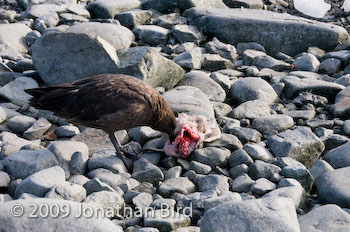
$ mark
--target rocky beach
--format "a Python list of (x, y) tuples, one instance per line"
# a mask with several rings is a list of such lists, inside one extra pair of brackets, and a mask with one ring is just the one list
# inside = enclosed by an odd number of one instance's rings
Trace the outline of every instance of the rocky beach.
[[(299, 11), (292, 0), (18, 0), (0, 0), (0, 231), (9, 232), (26, 231), (161, 232), (266, 232), (325, 232), (350, 231), (350, 15), (343, 0), (325, 1), (328, 11), (320, 17), (315, 18), (307, 12), (316, 11), (309, 4)], [(104, 73), (125, 74), (136, 77), (152, 85), (162, 95), (177, 116), (181, 113), (204, 116), (213, 130), (222, 132), (219, 139), (203, 143), (185, 159), (167, 156), (161, 151), (166, 141), (161, 132), (145, 126), (115, 132), (121, 143), (141, 153), (131, 173), (117, 156), (107, 134), (101, 130), (72, 124), (48, 111), (35, 109), (29, 105), (30, 95), (24, 91), (28, 89), (61, 84)]]

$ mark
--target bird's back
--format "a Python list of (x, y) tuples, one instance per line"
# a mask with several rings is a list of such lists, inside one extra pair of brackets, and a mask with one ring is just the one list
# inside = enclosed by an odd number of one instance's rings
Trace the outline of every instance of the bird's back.
[[(138, 126), (147, 125), (151, 126), (156, 123), (159, 112), (159, 107), (164, 100), (159, 93), (148, 84), (134, 77), (121, 74), (102, 74), (78, 80), (74, 82), (55, 86), (27, 90), (26, 92), (33, 96), (30, 103), (33, 107), (52, 111), (58, 116), (66, 118), (69, 122), (102, 129), (109, 133), (122, 129), (127, 129)], [(164, 106), (168, 112), (170, 109), (167, 104)]]

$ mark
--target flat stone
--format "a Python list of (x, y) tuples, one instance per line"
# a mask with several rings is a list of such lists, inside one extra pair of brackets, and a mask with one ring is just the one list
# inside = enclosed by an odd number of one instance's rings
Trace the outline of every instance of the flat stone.
[(164, 175), (162, 171), (155, 165), (150, 163), (146, 160), (142, 158), (136, 161), (135, 160), (132, 177), (141, 182), (144, 182), (155, 183), (159, 181), (163, 181), (164, 179)]
[(259, 70), (264, 68), (268, 68), (277, 71), (281, 71), (285, 70), (290, 69), (290, 64), (280, 60), (278, 60), (270, 56), (266, 55), (259, 55), (261, 56), (256, 56), (253, 60), (251, 64), (252, 65), (256, 66)]
[(0, 34), (2, 35), (0, 39), (0, 44), (5, 46), (5, 47), (13, 49), (16, 52), (22, 53), (26, 53), (28, 52), (28, 48), (24, 41), (24, 37), (25, 37), (27, 33), (31, 32), (30, 28), (24, 24), (20, 23), (12, 23), (10, 24), (1, 24), (0, 27)]
[(198, 30), (195, 26), (187, 25), (175, 25), (172, 29), (172, 33), (177, 40), (182, 43), (185, 42), (193, 42), (198, 43), (204, 40), (205, 38)]
[[(157, 24), (162, 27), (169, 29), (170, 29), (174, 26), (180, 24), (187, 24), (187, 20), (186, 18), (181, 16), (177, 13), (171, 13), (169, 14), (164, 14), (158, 17), (158, 21)], [(167, 4), (165, 3), (164, 3), (163, 6)], [(149, 1), (147, 2), (152, 2), (150, 1)]]
[(338, 84), (320, 80), (309, 79), (307, 78), (301, 79), (297, 77), (291, 76), (287, 76), (280, 81), (283, 83), (285, 83), (286, 87), (284, 89), (284, 93), (285, 93), (287, 97), (291, 99), (295, 97), (301, 92), (310, 91), (315, 94), (327, 97), (329, 99), (334, 99), (338, 93), (339, 92), (343, 89), (344, 89), (344, 86)]
[(238, 137), (238, 138), (243, 144), (249, 142), (260, 142), (262, 135), (256, 130), (251, 128), (247, 128), (234, 126), (227, 126), (229, 127), (224, 127), (223, 130), (226, 133), (232, 134)]
[(123, 1), (119, 0), (118, 1), (110, 0), (100, 0), (92, 2), (91, 2), (87, 5), (87, 9), (90, 13), (92, 18), (114, 18), (114, 15), (117, 13), (126, 11), (141, 7), (141, 2), (137, 0), (127, 0)]
[(250, 165), (248, 174), (249, 174), (250, 177), (254, 179), (265, 178), (271, 180), (274, 174), (278, 174), (281, 170), (281, 168), (276, 165), (268, 163), (258, 160), (257, 160), (252, 164)]
[(189, 51), (183, 52), (173, 59), (174, 62), (183, 68), (188, 69), (200, 69), (201, 67), (201, 54), (202, 56), (201, 49), (198, 47)]
[(133, 28), (135, 26), (142, 25), (147, 23), (150, 22), (152, 14), (152, 12), (148, 10), (133, 9), (133, 10), (122, 12), (115, 14), (115, 19), (117, 19), (120, 23), (122, 25), (129, 28)]
[[(81, 213), (81, 204), (77, 202), (44, 198), (39, 198), (35, 199), (29, 199), (17, 200), (16, 203), (20, 204), (24, 208), (22, 217), (16, 218), (9, 214), (10, 210), (14, 203), (13, 201), (2, 203), (0, 211), (0, 220), (2, 228), (6, 231), (39, 231), (44, 230), (48, 231), (53, 228), (57, 228), (57, 232), (71, 231), (76, 232), (83, 230), (89, 232), (122, 232), (123, 230), (106, 217), (96, 216), (98, 217), (89, 217), (79, 216)], [(38, 217), (37, 220), (30, 220), (30, 216), (32, 213), (33, 205), (48, 205), (48, 207), (56, 208), (52, 205), (56, 205), (60, 208), (69, 207), (70, 213), (65, 217), (56, 217), (52, 214), (47, 217)], [(96, 208), (92, 206), (84, 204), (83, 207), (93, 207), (96, 211)]]
[(258, 232), (263, 231), (300, 231), (296, 213), (295, 212), (294, 202), (287, 198), (266, 198), (262, 199), (241, 201), (234, 201), (223, 204), (206, 211), (200, 223), (201, 231), (205, 232), (214, 231), (231, 231), (238, 230), (243, 232), (254, 231)]
[(8, 122), (8, 127), (13, 131), (17, 133), (22, 134), (36, 122), (36, 119), (28, 116), (22, 115), (20, 116), (15, 116), (9, 119)]
[(56, 159), (55, 155), (48, 150), (21, 150), (6, 157), (3, 161), (3, 165), (5, 166), (8, 173), (15, 178), (19, 178), (24, 179), (29, 176), (37, 172), (57, 165), (58, 163), (57, 159)]
[(350, 230), (350, 217), (348, 213), (347, 213), (338, 206), (331, 204), (320, 206), (313, 209), (309, 212), (307, 214), (303, 215), (298, 219), (301, 231), (317, 231), (315, 230), (324, 231), (345, 231)]
[(328, 99), (324, 97), (308, 92), (301, 92), (292, 102), (298, 106), (302, 106), (309, 103), (314, 105), (315, 106), (323, 106), (328, 103)]
[[(136, 77), (150, 84), (154, 87), (162, 87), (166, 89), (164, 90), (172, 89), (181, 78), (183, 77), (184, 71), (181, 67), (171, 60), (164, 57), (160, 52), (153, 48), (144, 46), (138, 46), (128, 49), (124, 49), (118, 50), (118, 55), (120, 62), (118, 68), (114, 73), (119, 73), (131, 75)], [(145, 70), (146, 65), (148, 68)]]
[(39, 118), (34, 124), (25, 131), (24, 130), (23, 137), (30, 140), (39, 139), (50, 129), (52, 125), (47, 119), (43, 118)]
[(331, 165), (324, 160), (316, 160), (318, 161), (314, 162), (312, 166), (308, 169), (313, 178), (315, 183), (317, 183), (318, 178), (324, 173), (329, 171), (333, 171), (334, 169)]
[(277, 95), (273, 89), (268, 82), (264, 81), (263, 79), (252, 77), (248, 77), (240, 79), (233, 85), (233, 86), (230, 91), (230, 94), (233, 99), (240, 103), (253, 100), (260, 100), (266, 102), (267, 104), (271, 104), (272, 103), (277, 99)]
[(226, 177), (222, 175), (217, 175), (212, 174), (202, 177), (200, 177), (197, 184), (200, 191), (202, 192), (210, 190), (212, 190), (216, 191), (218, 195), (219, 195), (226, 191), (229, 191), (229, 186), (227, 177)]
[(230, 157), (230, 150), (223, 148), (210, 147), (206, 147), (206, 148), (197, 149), (191, 154), (190, 159), (210, 166), (213, 168), (216, 166), (224, 167), (227, 165), (229, 157)]
[(349, 174), (350, 176), (350, 167), (344, 167), (346, 168), (335, 169), (337, 170), (327, 172), (321, 175), (318, 179), (317, 184), (317, 188), (318, 198), (321, 203), (330, 204), (336, 204), (341, 207), (348, 208), (350, 207), (350, 198), (348, 188), (350, 181)]
[(295, 208), (303, 208), (306, 206), (307, 200), (307, 194), (304, 189), (300, 186), (291, 186), (287, 187), (282, 187), (274, 190), (270, 192), (263, 196), (265, 199), (265, 197), (269, 197), (273, 198), (282, 197), (289, 198), (293, 200), (295, 205)]
[(0, 139), (2, 142), (1, 146), (0, 144), (1, 150), (1, 155), (5, 155), (7, 156), (12, 154), (15, 152), (19, 151), (23, 146), (27, 146), (27, 145), (36, 147), (40, 146), (40, 140), (35, 140), (31, 141), (23, 139), (12, 133), (4, 131), (0, 133)]
[(350, 108), (348, 103), (350, 99), (350, 87), (347, 87), (339, 92), (336, 96), (335, 101), (335, 103), (332, 108), (333, 114), (336, 117), (343, 117), (345, 118), (349, 116), (350, 114)]
[(251, 189), (252, 193), (259, 195), (263, 195), (270, 191), (276, 189), (276, 185), (270, 181), (265, 178), (258, 178), (255, 183), (251, 186)]
[(188, 178), (184, 177), (178, 177), (180, 178), (175, 178), (169, 179), (165, 181), (159, 186), (159, 190), (160, 194), (166, 197), (168, 197), (172, 195), (174, 193), (178, 193), (187, 194), (191, 193), (195, 191), (195, 186)]
[(205, 143), (205, 146), (208, 147), (216, 147), (220, 148), (221, 147), (226, 148), (232, 151), (234, 151), (242, 148), (243, 146), (242, 144), (236, 136), (230, 134), (222, 133), (220, 138), (211, 142)]
[(209, 100), (223, 102), (226, 98), (226, 94), (223, 88), (217, 83), (210, 78), (209, 75), (201, 71), (191, 71), (193, 72), (186, 73), (183, 78), (179, 82), (176, 86), (192, 86), (200, 89), (207, 96)]
[(205, 45), (206, 51), (212, 54), (217, 54), (224, 58), (228, 59), (232, 61), (236, 60), (238, 56), (236, 49), (233, 45), (227, 44), (221, 42), (216, 38), (214, 37), (212, 41), (209, 42)]
[(19, 77), (5, 85), (0, 88), (0, 96), (10, 100), (13, 103), (21, 106), (27, 103), (31, 97), (30, 95), (24, 92), (24, 90), (34, 88), (38, 88), (39, 86), (37, 82), (33, 79), (28, 77)]
[(191, 223), (191, 219), (175, 211), (171, 211), (168, 215), (162, 215), (161, 210), (156, 210), (153, 212), (148, 212), (144, 219), (144, 226), (157, 228), (158, 230), (163, 232), (167, 231), (171, 231), (178, 228), (182, 227), (186, 227), (190, 225)]
[(191, 161), (190, 164), (190, 169), (194, 171), (198, 174), (204, 174), (204, 175), (209, 173), (212, 169), (209, 165), (203, 164), (199, 162), (195, 161)]
[(203, 203), (205, 211), (224, 203), (234, 201), (240, 201), (242, 200), (241, 196), (237, 193), (233, 193), (228, 191), (229, 192), (224, 192), (219, 196), (210, 198), (203, 201)]
[(289, 116), (293, 118), (295, 120), (301, 119), (304, 120), (309, 120), (313, 119), (316, 115), (316, 112), (313, 110), (290, 110), (292, 111), (288, 111), (284, 112), (284, 114)]
[(277, 114), (279, 115), (271, 115), (259, 117), (255, 118), (252, 123), (253, 128), (257, 130), (261, 133), (264, 134), (268, 133), (272, 131), (276, 131), (279, 132), (284, 131), (294, 126), (294, 123), (293, 118), (287, 115), (281, 115)]
[[(264, 46), (268, 53), (273, 55), (280, 52), (293, 56), (297, 54), (305, 51), (311, 46), (316, 46), (325, 50), (331, 50), (340, 42), (347, 39), (348, 34), (344, 28), (314, 21), (299, 17), (273, 12), (267, 12), (263, 10), (239, 9), (210, 9), (192, 8), (185, 12), (184, 16), (189, 17), (191, 21), (207, 35), (211, 35), (216, 37), (221, 41), (226, 43), (235, 44), (242, 42), (252, 41), (257, 42)], [(285, 41), (293, 41), (293, 44), (286, 44)], [(304, 38), (302, 41), (296, 38)], [(258, 28), (255, 26), (259, 24)]]
[(241, 104), (235, 108), (232, 112), (234, 118), (239, 119), (245, 119), (243, 118), (254, 119), (260, 117), (266, 116), (270, 115), (270, 108), (269, 104), (261, 100), (250, 100), (252, 101), (247, 101)]
[(348, 142), (344, 144), (333, 149), (329, 151), (324, 155), (323, 159), (327, 162), (335, 169), (346, 167), (350, 166), (350, 152), (349, 150), (350, 146), (350, 142)]
[(15, 192), (15, 198), (19, 198), (23, 193), (28, 193), (41, 197), (45, 196), (48, 191), (49, 191), (51, 187), (57, 184), (65, 182), (65, 175), (64, 171), (61, 167), (57, 166), (55, 166), (40, 171), (33, 174), (24, 179), (23, 182), (18, 185)]
[(55, 133), (57, 136), (58, 137), (71, 137), (76, 135), (80, 133), (80, 131), (78, 127), (71, 125), (62, 125), (64, 126), (60, 126), (55, 129)]
[(205, 70), (211, 71), (215, 71), (223, 69), (232, 69), (233, 67), (233, 63), (228, 59), (224, 58), (217, 54), (203, 54), (202, 57), (202, 68)]
[(277, 188), (281, 188), (286, 187), (295, 186), (302, 187), (300, 183), (300, 181), (299, 183), (296, 179), (290, 178), (285, 178), (281, 179), (278, 183)]
[(128, 172), (124, 164), (116, 155), (114, 150), (108, 149), (104, 149), (106, 150), (101, 150), (96, 152), (92, 154), (88, 162), (88, 166), (89, 170), (92, 170), (98, 168), (105, 168), (113, 172), (114, 173), (124, 173)]
[(260, 160), (267, 161), (272, 160), (274, 157), (267, 149), (257, 144), (252, 143), (248, 143), (244, 145), (243, 148), (249, 154), (252, 159), (256, 160)]
[(299, 161), (308, 167), (315, 161), (317, 160), (322, 152), (326, 148), (322, 142), (316, 135), (312, 133), (311, 129), (306, 127), (297, 127), (296, 129), (290, 130), (274, 135), (268, 137), (268, 144), (272, 151), (275, 156), (280, 157), (291, 157)]
[(64, 182), (56, 185), (52, 187), (50, 191), (46, 194), (45, 198), (60, 199), (73, 201), (82, 202), (86, 197), (86, 191), (84, 187), (80, 185), (69, 182)]
[(148, 44), (153, 45), (166, 44), (169, 36), (170, 32), (169, 30), (159, 26), (153, 25), (140, 25), (134, 27), (133, 31), (136, 35), (137, 38)]

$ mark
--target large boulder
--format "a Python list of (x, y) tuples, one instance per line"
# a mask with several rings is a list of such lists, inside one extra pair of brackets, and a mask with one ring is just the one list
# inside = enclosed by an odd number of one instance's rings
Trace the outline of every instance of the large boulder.
[(275, 231), (293, 232), (291, 231), (300, 232), (293, 200), (287, 198), (271, 197), (256, 200), (236, 201), (225, 203), (206, 211), (200, 222), (201, 232), (210, 232), (214, 231), (219, 232), (235, 231), (246, 232), (252, 231), (256, 232)]
[(316, 46), (325, 50), (331, 50), (339, 43), (347, 39), (349, 35), (343, 27), (318, 22), (299, 17), (263, 10), (239, 9), (191, 8), (183, 14), (190, 18), (191, 23), (197, 26), (205, 35), (217, 37), (220, 41), (233, 44), (244, 42), (257, 42), (264, 46), (267, 52), (273, 55), (279, 52), (285, 53), (289, 55), (295, 55), (305, 51), (311, 46)]

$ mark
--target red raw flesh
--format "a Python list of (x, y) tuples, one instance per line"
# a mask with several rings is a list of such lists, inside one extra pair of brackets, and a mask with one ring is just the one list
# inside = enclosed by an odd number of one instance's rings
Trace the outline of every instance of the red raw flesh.
[(176, 138), (172, 143), (171, 145), (169, 141), (168, 141), (164, 147), (164, 150), (167, 155), (178, 157), (185, 158), (194, 150), (200, 137), (200, 135), (193, 130), (187, 123), (184, 123), (179, 133)]

